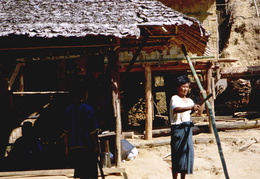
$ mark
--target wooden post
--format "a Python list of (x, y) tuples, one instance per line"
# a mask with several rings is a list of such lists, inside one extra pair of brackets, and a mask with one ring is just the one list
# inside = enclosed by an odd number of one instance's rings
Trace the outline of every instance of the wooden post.
[(121, 120), (121, 112), (119, 84), (119, 69), (118, 71), (119, 63), (119, 55), (120, 45), (120, 41), (117, 37), (116, 42), (117, 46), (112, 50), (110, 50), (108, 54), (109, 66), (111, 74), (111, 79), (112, 97), (112, 101), (114, 109), (114, 114), (116, 121), (115, 134), (116, 132), (115, 142), (116, 144), (115, 151), (116, 167), (120, 167), (121, 163), (121, 135), (122, 131)]
[(103, 154), (101, 162), (102, 160), (102, 163), (103, 167), (106, 168), (111, 168), (110, 152), (109, 141), (110, 140), (106, 139), (101, 143), (102, 150), (103, 148)]
[[(198, 116), (203, 116), (203, 112), (205, 108), (205, 104), (204, 102), (201, 106), (200, 104), (200, 109), (198, 111)], [(203, 97), (199, 97), (201, 98), (202, 101), (203, 99)]]
[(145, 66), (145, 90), (146, 108), (146, 114), (145, 131), (145, 139), (148, 140), (152, 139), (152, 134), (153, 112), (153, 107), (152, 90), (152, 82), (151, 67), (149, 66)]
[(116, 116), (116, 147), (117, 145), (116, 150), (116, 158), (117, 156), (116, 163), (116, 167), (120, 167), (121, 163), (121, 138), (122, 140), (121, 136), (122, 132), (121, 117), (121, 110), (120, 99), (117, 99), (116, 102), (117, 113)]
[(24, 76), (23, 72), (20, 76), (19, 90), (20, 92), (24, 92)]
[[(212, 63), (210, 62), (207, 63), (206, 76), (206, 87), (207, 95), (210, 95), (212, 92)], [(211, 106), (212, 111), (214, 114), (214, 100), (212, 96), (209, 100), (208, 100)], [(209, 130), (212, 134), (213, 132), (213, 131), (211, 127), (212, 126), (209, 114), (208, 113), (209, 119)]]
[(256, 16), (259, 17), (259, 13), (258, 6), (256, 0), (253, 0), (254, 2), (255, 7), (256, 11)]

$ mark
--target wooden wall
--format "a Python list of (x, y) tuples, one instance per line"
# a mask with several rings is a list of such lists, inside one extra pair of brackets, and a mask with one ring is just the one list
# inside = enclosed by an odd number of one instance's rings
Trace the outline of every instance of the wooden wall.
[(219, 54), (218, 49), (219, 49), (218, 44), (218, 38), (219, 40), (218, 33), (218, 20), (216, 10), (216, 1), (214, 0), (160, 0), (161, 2), (170, 7), (189, 16), (193, 17), (199, 20), (203, 25), (205, 29), (211, 33), (211, 36), (209, 44), (211, 52), (210, 55), (215, 56), (217, 60)]

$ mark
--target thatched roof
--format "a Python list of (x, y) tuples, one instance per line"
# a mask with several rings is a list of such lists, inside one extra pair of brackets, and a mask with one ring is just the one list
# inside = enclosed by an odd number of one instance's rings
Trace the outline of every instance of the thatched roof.
[(189, 17), (170, 8), (155, 0), (0, 0), (0, 37), (4, 37), (14, 35), (33, 37), (51, 38), (60, 37), (71, 37), (102, 36), (110, 36), (117, 37), (122, 39), (132, 37), (137, 39), (145, 34), (153, 37), (155, 42), (161, 39), (169, 41), (169, 45), (172, 43), (179, 45), (185, 44), (188, 51), (200, 55), (207, 53), (207, 45), (210, 34), (202, 27), (200, 22), (194, 18)]

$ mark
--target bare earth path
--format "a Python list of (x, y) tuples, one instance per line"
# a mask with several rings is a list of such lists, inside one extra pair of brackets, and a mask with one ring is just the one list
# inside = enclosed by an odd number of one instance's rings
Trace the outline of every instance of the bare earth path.
[[(246, 130), (242, 130), (219, 132), (219, 134), (225, 159), (227, 166), (229, 177), (232, 179), (257, 179), (260, 175), (259, 165), (260, 157), (260, 129), (248, 129)], [(170, 156), (165, 157), (170, 154), (170, 145), (167, 143), (170, 141), (170, 137), (160, 137), (154, 138), (150, 141), (146, 141), (141, 139), (128, 139), (134, 145), (143, 147), (138, 148), (139, 154), (134, 160), (121, 163), (121, 168), (125, 168), (125, 174), (117, 176), (118, 175), (110, 175), (106, 176), (106, 179), (171, 179), (171, 173)], [(221, 179), (225, 178), (214, 135), (209, 133), (203, 133), (193, 136), (195, 148), (195, 160), (194, 173), (187, 176), (187, 179)], [(1, 179), (26, 179), (24, 178), (33, 179), (65, 179), (72, 178), (71, 172), (66, 175), (50, 176), (43, 175), (41, 176), (34, 175), (20, 176), (19, 175), (13, 176), (0, 176)], [(163, 145), (143, 145), (147, 143), (155, 144), (164, 140)]]
[[(247, 130), (242, 130), (219, 132), (223, 151), (228, 171), (229, 177), (232, 179), (257, 179), (260, 175), (259, 165), (260, 157), (260, 129), (249, 129)], [(164, 146), (148, 148), (139, 148), (139, 154), (135, 160), (124, 162), (121, 167), (125, 167), (127, 175), (129, 179), (171, 179), (170, 160), (170, 156), (163, 159), (161, 159), (170, 153), (170, 145), (164, 145)], [(194, 173), (186, 177), (189, 179), (196, 179), (200, 178), (207, 179), (221, 179), (225, 178), (214, 134), (204, 133), (193, 136), (195, 148), (195, 160)], [(152, 139), (155, 141), (160, 141), (169, 139), (169, 137), (160, 137)], [(145, 142), (136, 140), (131, 143)]]

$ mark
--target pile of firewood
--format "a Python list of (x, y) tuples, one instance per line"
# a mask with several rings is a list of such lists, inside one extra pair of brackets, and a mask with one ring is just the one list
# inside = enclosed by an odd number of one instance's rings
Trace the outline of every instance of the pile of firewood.
[(145, 113), (146, 109), (145, 100), (142, 98), (141, 97), (135, 105), (134, 103), (134, 106), (129, 110), (128, 115), (128, 125), (135, 126), (140, 126), (141, 121), (144, 121), (146, 119), (146, 115)]
[(249, 80), (242, 79), (238, 79), (238, 80), (232, 82), (231, 85), (231, 95), (230, 99), (227, 103), (227, 104), (233, 111), (237, 111), (239, 109), (243, 108), (247, 106), (250, 100), (250, 96), (251, 90), (252, 89), (251, 84)]

